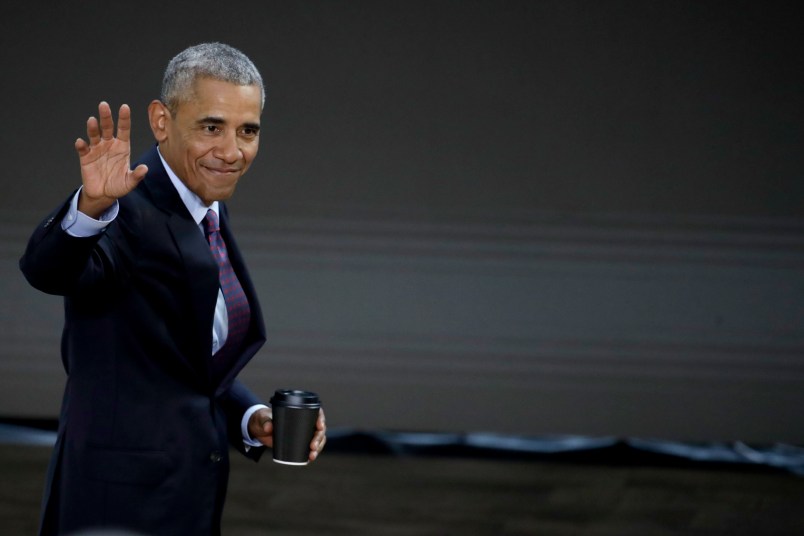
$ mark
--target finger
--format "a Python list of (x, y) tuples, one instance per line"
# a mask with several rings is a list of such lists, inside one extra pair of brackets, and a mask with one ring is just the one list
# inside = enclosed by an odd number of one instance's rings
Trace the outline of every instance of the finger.
[(319, 430), (326, 430), (326, 418), (323, 409), (319, 409), (319, 415), (316, 424), (316, 428)]
[(318, 432), (314, 437), (310, 444), (310, 450), (316, 452), (320, 452), (323, 448), (326, 442), (326, 435), (322, 432)]
[(268, 420), (258, 425), (257, 431), (254, 435), (255, 438), (270, 437), (273, 433), (273, 426), (272, 421)]
[(147, 173), (148, 169), (146, 165), (140, 164), (131, 172), (130, 176), (133, 181), (137, 183), (143, 179)]
[(272, 423), (272, 419), (273, 417), (271, 408), (262, 408), (255, 413), (259, 421), (261, 426), (267, 423)]
[(131, 120), (131, 114), (129, 106), (126, 104), (122, 104), (119, 110), (117, 132), (117, 138), (122, 141), (128, 142), (130, 138)]
[(114, 135), (114, 123), (109, 105), (104, 101), (99, 104), (100, 132), (102, 140), (111, 140)]
[(317, 442), (314, 441), (311, 445), (311, 451), (309, 457), (308, 457), (310, 462), (315, 461), (323, 449), (326, 442), (326, 437), (324, 436)]
[(89, 141), (89, 145), (92, 146), (97, 145), (100, 141), (100, 132), (98, 122), (96, 118), (93, 116), (87, 119), (87, 134)]
[(74, 146), (80, 158), (86, 155), (89, 151), (89, 147), (86, 141), (80, 138), (79, 137), (75, 142)]
[(260, 442), (267, 447), (272, 448), (273, 446), (273, 424), (270, 419), (263, 422), (260, 426), (260, 434), (256, 439)]

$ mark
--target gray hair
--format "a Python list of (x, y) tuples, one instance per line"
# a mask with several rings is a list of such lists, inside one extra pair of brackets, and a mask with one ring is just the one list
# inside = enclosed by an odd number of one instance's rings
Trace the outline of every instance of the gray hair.
[(161, 100), (174, 116), (180, 103), (192, 98), (194, 82), (199, 78), (208, 78), (243, 86), (256, 85), (260, 88), (262, 103), (264, 107), (265, 91), (260, 73), (250, 59), (240, 51), (226, 44), (214, 42), (204, 43), (190, 47), (181, 52), (170, 61), (164, 73), (161, 94)]

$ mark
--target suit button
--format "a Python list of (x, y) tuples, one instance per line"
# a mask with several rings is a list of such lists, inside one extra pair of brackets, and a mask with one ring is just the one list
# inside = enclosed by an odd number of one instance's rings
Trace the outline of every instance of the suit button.
[(220, 462), (222, 459), (222, 454), (218, 451), (212, 451), (209, 457), (211, 462), (216, 463)]

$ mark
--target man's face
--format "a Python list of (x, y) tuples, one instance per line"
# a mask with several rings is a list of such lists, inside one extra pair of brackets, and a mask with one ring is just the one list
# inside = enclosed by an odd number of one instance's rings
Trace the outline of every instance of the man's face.
[(202, 78), (195, 81), (194, 95), (185, 102), (180, 103), (174, 115), (167, 112), (161, 137), (156, 131), (162, 156), (177, 175), (205, 204), (227, 199), (232, 196), (239, 178), (245, 173), (258, 152), (261, 105), (261, 92), (259, 86), (241, 86), (216, 80)]

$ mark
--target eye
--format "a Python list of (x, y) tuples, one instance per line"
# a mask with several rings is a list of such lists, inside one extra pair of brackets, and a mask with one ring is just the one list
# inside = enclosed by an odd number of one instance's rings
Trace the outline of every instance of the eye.
[(217, 125), (213, 124), (209, 124), (204, 126), (204, 130), (209, 133), (216, 133), (220, 131), (219, 127)]
[(254, 138), (258, 135), (259, 131), (259, 129), (258, 128), (250, 127), (245, 127), (240, 130), (241, 137), (242, 136), (246, 138)]

